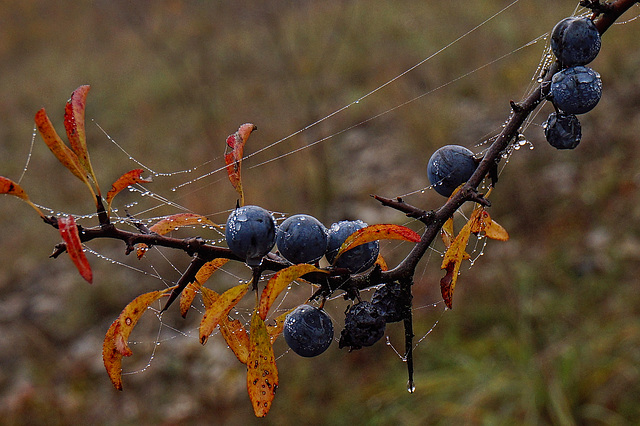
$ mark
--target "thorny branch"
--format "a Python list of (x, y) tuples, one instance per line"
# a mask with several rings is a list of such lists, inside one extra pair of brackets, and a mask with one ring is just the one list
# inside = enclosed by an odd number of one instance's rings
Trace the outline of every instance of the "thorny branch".
[[(402, 282), (411, 281), (418, 263), (440, 231), (444, 223), (465, 203), (469, 201), (489, 206), (490, 204), (477, 189), (486, 176), (491, 177), (491, 186), (495, 185), (496, 178), (493, 172), (501, 160), (502, 156), (519, 133), (522, 125), (528, 117), (548, 95), (551, 78), (559, 69), (559, 65), (556, 61), (544, 74), (542, 82), (524, 99), (519, 102), (510, 101), (511, 112), (502, 131), (486, 151), (475, 172), (468, 182), (443, 205), (436, 210), (427, 211), (405, 203), (401, 198), (391, 199), (373, 195), (383, 205), (393, 208), (424, 223), (425, 229), (420, 240), (406, 257), (393, 269), (383, 272), (378, 267), (364, 274), (350, 275), (343, 269), (331, 269), (329, 277), (324, 274), (310, 274), (304, 278), (322, 287), (316, 296), (326, 296), (340, 288), (353, 296), (353, 290), (363, 289), (384, 283), (397, 281)], [(126, 255), (134, 250), (136, 244), (143, 243), (149, 246), (159, 246), (181, 250), (193, 258), (191, 263), (181, 278), (164, 309), (177, 297), (186, 284), (195, 279), (195, 274), (203, 263), (219, 257), (237, 261), (245, 261), (227, 249), (206, 244), (201, 238), (195, 237), (181, 239), (145, 232), (131, 232), (118, 229), (110, 222), (99, 199), (98, 215), (101, 226), (89, 228), (78, 226), (81, 241), (86, 242), (99, 238), (110, 238), (122, 240), (126, 245)], [(602, 2), (598, 0), (584, 0), (579, 4), (592, 10), (596, 26), (602, 35), (621, 15), (640, 0), (618, 0), (610, 2)], [(289, 266), (287, 262), (276, 255), (271, 255), (264, 258), (261, 270), (277, 271)], [(57, 244), (51, 257), (57, 257), (67, 249), (64, 243)], [(53, 217), (45, 217), (44, 222), (57, 228), (57, 219)]]

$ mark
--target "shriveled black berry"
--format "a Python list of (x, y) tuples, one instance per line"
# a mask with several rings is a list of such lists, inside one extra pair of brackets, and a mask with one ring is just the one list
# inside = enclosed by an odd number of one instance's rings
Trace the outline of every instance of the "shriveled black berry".
[(339, 343), (339, 348), (348, 347), (353, 350), (372, 345), (384, 336), (386, 321), (384, 315), (380, 312), (379, 308), (366, 301), (363, 301), (357, 304), (352, 305), (346, 314), (345, 323), (345, 327), (342, 331)]
[(403, 293), (399, 282), (391, 282), (383, 285), (376, 290), (373, 295), (371, 301), (372, 305), (376, 306), (385, 318), (386, 323), (390, 323), (402, 321), (404, 318), (404, 313), (409, 307), (406, 306), (410, 301), (403, 300)]

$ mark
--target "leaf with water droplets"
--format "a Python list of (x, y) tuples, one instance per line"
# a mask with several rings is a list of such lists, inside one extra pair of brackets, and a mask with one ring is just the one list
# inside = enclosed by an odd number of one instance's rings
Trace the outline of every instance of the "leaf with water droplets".
[(247, 389), (254, 411), (255, 417), (262, 417), (266, 416), (270, 409), (279, 382), (278, 373), (272, 346), (267, 328), (264, 321), (255, 309), (251, 321), (250, 332), (249, 355), (247, 362)]
[(244, 194), (242, 186), (241, 173), (241, 168), (244, 146), (249, 136), (257, 127), (251, 123), (245, 123), (239, 127), (238, 131), (233, 134), (228, 136), (226, 142), (228, 146), (233, 150), (229, 153), (225, 154), (225, 162), (229, 179), (231, 183), (240, 196), (240, 206), (244, 205)]
[(349, 236), (344, 242), (340, 248), (336, 256), (336, 259), (345, 252), (358, 246), (373, 241), (386, 239), (397, 240), (403, 240), (416, 243), (420, 241), (420, 235), (414, 231), (404, 226), (389, 224), (379, 224), (375, 225), (371, 225), (358, 230)]
[(215, 296), (207, 292), (209, 291), (214, 292), (204, 287), (203, 285), (215, 271), (225, 264), (229, 259), (217, 258), (204, 264), (196, 273), (195, 282), (189, 283), (182, 292), (180, 296), (180, 310), (182, 317), (185, 317), (195, 297), (196, 291), (200, 290), (203, 295), (203, 301), (212, 303), (219, 296), (214, 291)]
[(283, 313), (274, 319), (274, 324), (267, 324), (267, 329), (270, 339), (271, 344), (273, 344), (277, 338), (282, 332), (285, 320), (287, 315), (295, 310), (295, 307)]
[(208, 338), (219, 323), (221, 319), (226, 317), (231, 309), (238, 303), (248, 290), (250, 284), (246, 283), (233, 287), (220, 295), (214, 300), (213, 299), (208, 307), (205, 301), (205, 313), (201, 321), (199, 331), (200, 341), (203, 345), (207, 342)]
[(308, 273), (313, 272), (328, 273), (309, 264), (299, 264), (290, 266), (276, 273), (269, 281), (263, 290), (260, 299), (258, 311), (261, 318), (265, 320), (271, 306), (277, 297), (290, 283)]
[(125, 307), (119, 316), (112, 324), (106, 334), (103, 344), (103, 361), (108, 374), (112, 382), (116, 389), (122, 390), (121, 363), (123, 356), (131, 356), (132, 352), (127, 342), (134, 327), (142, 315), (151, 304), (166, 294), (171, 288), (160, 291), (155, 291), (143, 294), (137, 297)]
[(139, 183), (148, 183), (152, 181), (151, 177), (147, 179), (141, 177), (141, 174), (145, 171), (142, 169), (135, 169), (125, 173), (121, 176), (113, 183), (111, 188), (108, 192), (106, 197), (106, 201), (108, 205), (108, 209), (110, 210), (112, 201), (115, 196), (124, 189), (134, 184)]
[(226, 316), (220, 320), (219, 327), (221, 334), (229, 347), (234, 353), (239, 361), (244, 364), (246, 364), (249, 356), (249, 349), (250, 341), (249, 336), (242, 324), (236, 319), (230, 319)]
[(66, 244), (66, 250), (80, 274), (87, 282), (92, 283), (92, 271), (89, 263), (85, 255), (80, 238), (77, 225), (73, 216), (58, 217), (58, 228), (61, 236)]
[(461, 263), (468, 255), (466, 252), (466, 248), (470, 235), (472, 220), (471, 218), (465, 225), (459, 233), (453, 240), (445, 253), (441, 267), (441, 269), (445, 269), (447, 272), (440, 282), (442, 296), (446, 306), (450, 309), (452, 308), (452, 299)]
[(471, 228), (471, 232), (475, 234), (482, 234), (489, 238), (501, 241), (507, 241), (509, 238), (508, 232), (500, 225), (496, 222), (492, 220), (488, 212), (483, 207), (479, 207), (474, 210), (473, 218), (475, 219)]

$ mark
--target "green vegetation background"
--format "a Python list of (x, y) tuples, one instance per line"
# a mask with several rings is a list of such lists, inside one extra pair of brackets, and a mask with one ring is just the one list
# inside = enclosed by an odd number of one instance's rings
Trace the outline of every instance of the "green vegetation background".
[[(536, 149), (520, 149), (510, 160), (492, 197), (491, 215), (512, 234), (508, 243), (491, 243), (473, 269), (463, 268), (451, 313), (431, 308), (416, 310), (416, 333), (421, 337), (439, 317), (439, 325), (416, 349), (417, 391), (411, 396), (405, 389), (405, 365), (385, 342), (350, 354), (336, 346), (316, 359), (302, 359), (290, 353), (279, 359), (280, 387), (271, 412), (261, 424), (636, 424), (640, 416), (640, 22), (613, 27), (603, 38), (603, 50), (593, 65), (602, 75), (605, 93), (597, 109), (582, 117), (583, 141), (574, 152), (559, 152), (546, 145), (539, 125), (552, 109), (548, 104), (525, 133)], [(197, 2), (170, 0), (157, 2), (101, 1), (66, 2), (7, 0), (0, 5), (0, 174), (18, 180), (28, 156), (35, 112), (44, 106), (61, 132), (64, 101), (79, 84), (92, 84), (87, 111), (90, 152), (104, 190), (121, 173), (137, 167), (92, 124), (92, 118), (137, 159), (159, 172), (182, 170), (213, 160), (195, 173), (157, 179), (149, 187), (196, 212), (210, 215), (234, 207), (235, 194), (222, 174), (172, 194), (170, 188), (220, 164), (225, 137), (247, 120), (259, 126), (247, 145), (250, 154), (347, 104), (429, 56), (510, 2), (506, 1), (345, 1)], [(127, 302), (140, 293), (165, 286), (157, 279), (90, 257), (96, 276), (92, 287), (83, 282), (67, 258), (47, 259), (59, 236), (16, 199), (5, 197), (0, 202), (0, 416), (2, 424), (256, 424), (246, 393), (243, 368), (216, 337), (202, 348), (196, 340), (178, 336), (162, 342), (148, 371), (126, 376), (124, 393), (113, 390), (101, 363), (103, 333)], [(394, 197), (428, 185), (424, 166), (432, 151), (451, 142), (474, 148), (488, 132), (496, 131), (509, 113), (508, 101), (524, 96), (545, 46), (542, 41), (423, 98), (305, 150), (244, 172), (247, 202), (281, 212), (314, 214), (326, 223), (355, 216), (371, 222), (403, 222), (405, 218), (372, 202), (370, 192)], [(573, 11), (577, 1), (523, 1), (423, 66), (359, 104), (246, 162), (255, 165), (366, 120), (508, 53), (547, 31)], [(35, 202), (72, 214), (90, 213), (91, 203), (82, 185), (59, 165), (38, 137), (23, 184)], [(438, 300), (439, 256), (433, 255), (417, 275), (415, 306), (426, 306)], [(91, 245), (107, 256), (137, 266), (119, 242), (101, 241)], [(438, 207), (444, 199), (431, 192), (407, 200), (426, 209)], [(183, 329), (196, 326), (195, 313), (185, 325), (174, 310), (164, 316), (165, 323)], [(141, 342), (154, 342), (158, 324), (155, 320), (132, 337)], [(125, 360), (125, 369), (143, 368), (151, 348), (140, 344), (138, 360)], [(154, 264), (165, 279), (176, 280), (178, 273), (161, 260)], [(388, 331), (394, 346), (403, 347), (399, 324)], [(187, 265), (186, 255), (167, 253), (179, 269)], [(138, 212), (146, 200), (123, 193), (120, 205), (139, 200)], [(342, 302), (335, 301), (336, 328), (340, 330)], [(175, 213), (159, 209), (147, 215)], [(211, 217), (224, 222), (226, 212)]]

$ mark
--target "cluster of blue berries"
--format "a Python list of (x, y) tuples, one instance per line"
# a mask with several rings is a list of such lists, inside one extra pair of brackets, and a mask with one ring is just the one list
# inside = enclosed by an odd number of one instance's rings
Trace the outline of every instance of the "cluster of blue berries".
[[(360, 245), (336, 258), (339, 249), (347, 238), (355, 232), (367, 226), (365, 222), (359, 220), (334, 222), (328, 230), (319, 220), (309, 215), (299, 214), (291, 216), (277, 226), (271, 213), (259, 206), (250, 205), (236, 208), (227, 219), (225, 233), (228, 247), (235, 254), (244, 259), (249, 266), (256, 267), (260, 265), (264, 257), (277, 245), (280, 256), (292, 264), (311, 263), (319, 261), (323, 256), (336, 267), (346, 269), (351, 273), (360, 273), (372, 267), (377, 259), (379, 252), (379, 241), (374, 241)], [(308, 305), (301, 305), (286, 317), (283, 332), (286, 342), (295, 353), (306, 357), (317, 356), (325, 351), (333, 339), (333, 326), (330, 318), (324, 310)], [(384, 334), (386, 304), (384, 310), (376, 307), (367, 310), (368, 316), (361, 313), (357, 314), (362, 308), (354, 308), (360, 303), (352, 308), (345, 323), (347, 345), (354, 348), (371, 345)], [(376, 330), (375, 334), (363, 340), (363, 330), (371, 330), (372, 326)], [(372, 322), (372, 317), (378, 319)]]
[(601, 45), (600, 35), (593, 21), (586, 17), (569, 17), (560, 21), (552, 30), (551, 41), (551, 48), (563, 69), (552, 76), (549, 98), (557, 110), (551, 114), (543, 126), (547, 141), (554, 147), (558, 149), (573, 149), (578, 145), (581, 139), (581, 128), (580, 123), (576, 115), (585, 113), (593, 109), (600, 100), (602, 92), (602, 82), (598, 73), (585, 65), (593, 61), (599, 52)]

